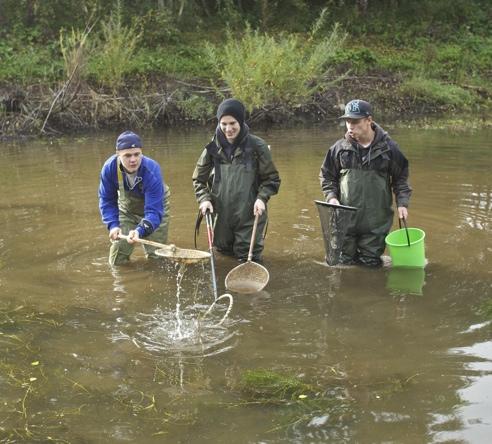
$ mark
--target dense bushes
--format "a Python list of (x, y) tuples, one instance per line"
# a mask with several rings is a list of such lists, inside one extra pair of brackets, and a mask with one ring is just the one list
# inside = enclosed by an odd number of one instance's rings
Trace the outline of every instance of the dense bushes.
[[(491, 3), (484, 0), (456, 0), (450, 8), (448, 0), (327, 0), (323, 1), (289, 0), (278, 2), (263, 0), (142, 0), (138, 2), (127, 0), (104, 1), (100, 0), (3, 0), (0, 5), (0, 86), (12, 90), (26, 90), (37, 84), (37, 91), (63, 92), (57, 106), (48, 106), (52, 115), (77, 100), (77, 92), (84, 90), (86, 96), (98, 101), (94, 108), (101, 111), (103, 96), (116, 100), (106, 109), (114, 109), (115, 116), (123, 114), (117, 98), (131, 95), (136, 109), (142, 108), (142, 122), (159, 120), (164, 109), (186, 119), (204, 121), (213, 114), (213, 102), (232, 94), (243, 100), (250, 110), (269, 109), (319, 108), (322, 100), (343, 101), (338, 92), (330, 94), (329, 89), (341, 79), (362, 79), (363, 93), (369, 99), (397, 93), (407, 103), (436, 104), (438, 109), (468, 109), (491, 106), (492, 40), (490, 36)], [(38, 102), (36, 113), (40, 116), (47, 115)], [(36, 96), (38, 100), (50, 104), (53, 98)], [(395, 86), (390, 92), (381, 82)], [(0, 99), (9, 101), (0, 90)], [(166, 91), (168, 82), (175, 89)]]
[(285, 105), (289, 106), (305, 103), (313, 94), (327, 85), (324, 76), (334, 67), (329, 65), (335, 53), (343, 44), (345, 36), (336, 26), (329, 36), (316, 42), (305, 41), (296, 35), (281, 35), (276, 38), (270, 35), (252, 31), (248, 28), (242, 38), (238, 39), (229, 34), (226, 43), (219, 47), (210, 47), (210, 57), (217, 69), (218, 76), (227, 84), (233, 95), (243, 101), (250, 110), (264, 106)]

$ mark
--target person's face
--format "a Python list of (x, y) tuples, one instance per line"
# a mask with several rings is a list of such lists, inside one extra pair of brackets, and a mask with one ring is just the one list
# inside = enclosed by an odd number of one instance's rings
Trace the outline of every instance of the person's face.
[(219, 123), (222, 131), (225, 135), (229, 143), (231, 143), (236, 139), (239, 134), (240, 130), (240, 125), (238, 121), (234, 117), (226, 115), (221, 118)]
[(366, 118), (358, 119), (345, 119), (347, 129), (350, 137), (357, 141), (362, 140), (364, 141), (372, 137), (372, 120), (371, 116)]
[(130, 148), (128, 149), (118, 150), (117, 153), (123, 166), (128, 173), (133, 173), (137, 171), (141, 164), (142, 160), (142, 148)]

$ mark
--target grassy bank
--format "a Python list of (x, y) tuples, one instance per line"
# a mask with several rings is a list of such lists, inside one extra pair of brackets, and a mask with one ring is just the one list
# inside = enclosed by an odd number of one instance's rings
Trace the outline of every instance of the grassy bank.
[(260, 21), (255, 28), (243, 16), (228, 16), (235, 26), (223, 26), (218, 16), (211, 17), (190, 29), (184, 19), (181, 23), (167, 10), (126, 19), (120, 1), (102, 20), (87, 19), (84, 26), (54, 29), (51, 36), (43, 35), (36, 28), (6, 31), (0, 45), (0, 137), (23, 134), (49, 134), (84, 129), (130, 126), (137, 127), (176, 125), (184, 121), (203, 124), (213, 119), (215, 107), (224, 97), (235, 96), (245, 103), (250, 113), (250, 121), (286, 124), (299, 121), (308, 122), (336, 119), (344, 103), (357, 96), (372, 101), (379, 115), (388, 118), (451, 114), (487, 115), (491, 110), (492, 39), (474, 15), (452, 35), (441, 30), (438, 35), (420, 34), (416, 24), (399, 30), (390, 34), (378, 15), (372, 19), (372, 31), (351, 28), (335, 21), (328, 8), (318, 8), (317, 15), (308, 20), (306, 15), (302, 29), (274, 26), (266, 32)]

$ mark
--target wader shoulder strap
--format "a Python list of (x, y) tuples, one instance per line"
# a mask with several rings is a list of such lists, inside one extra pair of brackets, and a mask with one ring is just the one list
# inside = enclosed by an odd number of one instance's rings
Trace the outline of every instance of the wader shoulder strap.
[[(219, 149), (214, 141), (211, 141), (206, 147), (207, 153), (211, 156), (214, 166), (215, 174), (214, 172), (215, 177), (214, 182), (220, 182), (221, 176), (220, 170), (221, 159), (219, 153)], [(255, 143), (249, 143), (246, 141), (243, 148), (244, 153), (243, 160), (247, 170), (252, 170), (253, 168), (254, 154), (258, 155)]]
[(221, 172), (220, 165), (221, 161), (220, 160), (219, 150), (215, 142), (211, 141), (206, 147), (207, 152), (212, 159), (214, 166), (214, 170), (215, 182), (219, 182), (221, 177), (220, 170)]
[(124, 191), (123, 174), (121, 170), (120, 161), (119, 157), (118, 159), (117, 157), (117, 166), (116, 164), (117, 171), (118, 187), (118, 191)]
[(252, 143), (247, 143), (245, 147), (244, 148), (244, 163), (246, 167), (247, 170), (252, 170), (253, 168), (253, 153), (257, 154), (256, 146)]

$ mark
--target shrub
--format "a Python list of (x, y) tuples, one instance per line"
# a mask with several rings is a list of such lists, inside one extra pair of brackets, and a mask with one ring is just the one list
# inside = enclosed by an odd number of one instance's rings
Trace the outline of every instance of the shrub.
[(60, 33), (59, 42), (64, 64), (65, 75), (67, 79), (71, 78), (72, 76), (85, 77), (88, 58), (89, 58), (91, 49), (90, 41), (88, 40), (88, 36), (92, 28), (89, 28), (83, 31), (72, 29), (71, 33), (67, 33), (62, 30)]
[(476, 99), (475, 95), (458, 86), (449, 84), (444, 84), (436, 80), (428, 79), (420, 77), (415, 77), (402, 83), (401, 87), (401, 92), (406, 95), (423, 102), (436, 104), (444, 106), (470, 108)]
[(363, 48), (345, 48), (337, 51), (333, 58), (334, 63), (344, 66), (348, 66), (353, 73), (358, 74), (362, 74), (373, 68), (377, 65), (378, 60), (375, 54), (371, 49), (362, 47)]
[(147, 48), (143, 48), (136, 52), (133, 61), (133, 71), (144, 75), (149, 74), (157, 74), (172, 75), (182, 79), (189, 79), (195, 77), (212, 77), (214, 73), (205, 49), (202, 47), (188, 47), (181, 45), (153, 49)]
[(62, 61), (54, 56), (57, 52), (52, 45), (38, 46), (33, 46), (22, 41), (14, 40), (4, 41), (0, 40), (0, 80), (12, 81), (21, 79), (24, 83), (42, 80), (53, 80), (58, 79), (62, 70)]
[(329, 36), (317, 42), (311, 40), (303, 41), (296, 35), (282, 35), (278, 38), (252, 30), (248, 27), (243, 37), (237, 41), (229, 33), (225, 45), (220, 47), (209, 46), (209, 52), (213, 65), (217, 67), (221, 78), (230, 88), (233, 95), (244, 102), (248, 109), (283, 104), (292, 105), (304, 101), (315, 91), (323, 85), (323, 75), (330, 68), (329, 64), (333, 56), (344, 40), (345, 36), (336, 25)]
[(133, 70), (135, 65), (133, 59), (136, 48), (141, 36), (136, 30), (136, 26), (127, 27), (122, 24), (121, 7), (119, 1), (115, 13), (111, 13), (110, 19), (106, 22), (102, 22), (102, 39), (97, 50), (97, 56), (92, 60), (91, 67), (91, 71), (99, 82), (103, 85), (113, 89), (116, 89), (122, 85), (125, 75)]
[(207, 118), (214, 114), (214, 106), (210, 100), (205, 97), (194, 95), (187, 97), (177, 97), (176, 102), (177, 106), (183, 114), (186, 119), (189, 119), (194, 121), (205, 122)]

